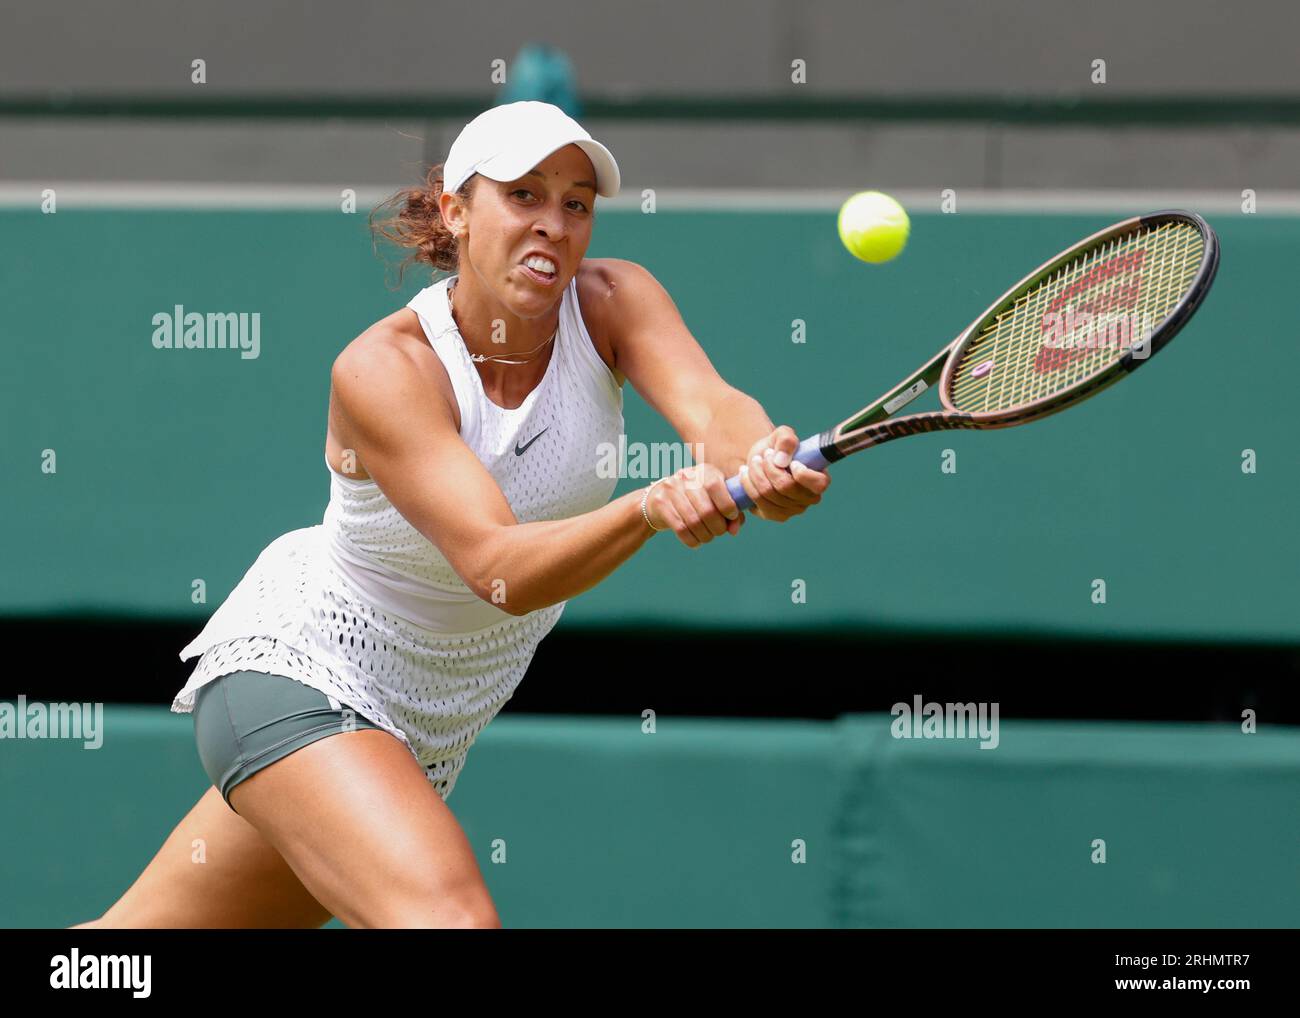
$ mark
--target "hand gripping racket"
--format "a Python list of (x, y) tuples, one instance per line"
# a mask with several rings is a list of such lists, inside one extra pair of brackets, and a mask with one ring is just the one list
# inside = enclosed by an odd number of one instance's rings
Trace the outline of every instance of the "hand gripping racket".
[[(1046, 262), (1005, 293), (963, 332), (910, 377), (833, 428), (803, 440), (793, 458), (817, 470), (848, 455), (899, 437), (947, 429), (994, 429), (1036, 421), (1084, 400), (1131, 372), (1174, 337), (1200, 305), (1215, 276), (1220, 256), (1216, 234), (1200, 216), (1184, 211), (1164, 211), (1124, 220), (1083, 240)], [(937, 383), (942, 409), (893, 418), (895, 413)], [(727, 479), (727, 488), (740, 510), (754, 506), (737, 476)]]

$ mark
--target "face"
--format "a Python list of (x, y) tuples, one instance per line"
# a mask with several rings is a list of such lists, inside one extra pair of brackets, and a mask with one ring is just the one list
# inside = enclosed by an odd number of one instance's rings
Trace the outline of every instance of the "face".
[[(513, 181), (499, 182), (480, 175), (475, 183), (472, 200), (467, 210), (449, 194), (441, 198), (444, 219), (460, 240), (461, 275), (472, 274), (520, 319), (542, 316), (555, 307), (589, 247), (594, 217), (596, 173), (588, 156), (574, 144), (557, 150), (531, 171)], [(523, 264), (537, 256), (550, 260), (549, 275), (536, 261), (533, 268)]]

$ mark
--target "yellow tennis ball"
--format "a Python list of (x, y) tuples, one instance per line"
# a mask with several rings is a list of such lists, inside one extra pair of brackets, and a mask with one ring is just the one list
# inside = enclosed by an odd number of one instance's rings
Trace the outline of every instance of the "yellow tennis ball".
[(910, 231), (910, 220), (905, 210), (894, 198), (877, 191), (864, 191), (853, 195), (843, 203), (838, 216), (838, 230), (840, 238), (849, 252), (861, 260), (871, 263), (887, 262), (897, 256), (905, 247)]

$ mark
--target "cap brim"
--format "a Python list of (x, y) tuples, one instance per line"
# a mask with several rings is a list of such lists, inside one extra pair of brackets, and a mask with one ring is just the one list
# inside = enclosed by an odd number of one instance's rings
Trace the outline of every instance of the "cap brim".
[(549, 151), (539, 153), (529, 152), (521, 153), (517, 152), (503, 153), (484, 162), (475, 171), (497, 181), (508, 181), (516, 179), (531, 170), (555, 152), (569, 144), (578, 145), (590, 159), (597, 176), (597, 194), (606, 197), (615, 197), (621, 188), (621, 178), (617, 164), (609, 150), (603, 144), (591, 139), (575, 139), (556, 146)]

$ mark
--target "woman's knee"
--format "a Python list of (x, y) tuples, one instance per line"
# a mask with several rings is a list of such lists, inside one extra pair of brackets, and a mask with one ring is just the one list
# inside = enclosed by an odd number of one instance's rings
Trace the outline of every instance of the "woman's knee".
[(422, 903), (406, 901), (390, 903), (379, 908), (361, 925), (372, 928), (501, 929), (501, 924), (497, 911), (485, 892), (454, 899), (443, 899)]

